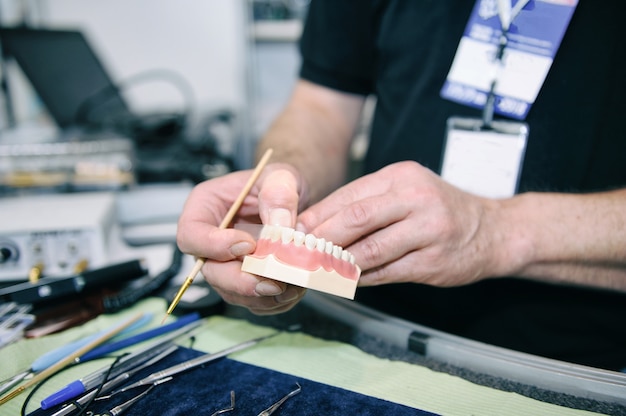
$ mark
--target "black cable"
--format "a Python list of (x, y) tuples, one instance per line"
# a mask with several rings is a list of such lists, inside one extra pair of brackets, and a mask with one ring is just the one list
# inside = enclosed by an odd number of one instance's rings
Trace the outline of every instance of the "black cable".
[[(101, 88), (87, 97), (83, 101), (76, 111), (75, 118), (77, 125), (97, 125), (103, 121), (91, 120), (91, 115), (96, 108), (105, 104), (110, 100), (119, 96), (121, 92), (128, 89), (136, 84), (148, 81), (163, 80), (168, 81), (172, 84), (177, 87), (183, 98), (185, 105), (185, 109), (178, 115), (182, 118), (192, 113), (195, 106), (195, 99), (192, 87), (184, 78), (177, 73), (173, 71), (162, 69), (156, 69), (142, 72), (129, 77), (119, 83)], [(121, 124), (123, 129), (127, 129), (134, 124), (141, 124), (142, 120), (142, 116), (126, 116), (121, 120), (113, 120), (113, 125), (119, 129)]]
[[(80, 362), (76, 364), (72, 364), (62, 368), (47, 376), (34, 386), (27, 396), (22, 405), (20, 413), (21, 416), (25, 416), (28, 405), (37, 391), (45, 384), (54, 377), (70, 369), (87, 362), (87, 361), (84, 362)], [(117, 356), (105, 374), (104, 379), (98, 388), (98, 392), (101, 390), (103, 385), (107, 382), (111, 372), (121, 359), (129, 353), (124, 353), (124, 354)], [(81, 410), (81, 415), (93, 401), (97, 394), (89, 402), (82, 406), (78, 402), (73, 403), (77, 408)], [(100, 357), (103, 359), (108, 357)]]
[(104, 386), (109, 380), (111, 373), (116, 365), (117, 365), (124, 356), (128, 355), (128, 353), (124, 353), (124, 354), (117, 356), (115, 360), (108, 369), (104, 376), (102, 381), (97, 388), (95, 394), (93, 394), (91, 398), (85, 404), (81, 406), (79, 403), (75, 402), (74, 405), (79, 409), (80, 409), (79, 413), (74, 416), (81, 416), (85, 414), (87, 410), (100, 394)]
[(106, 297), (103, 300), (104, 313), (113, 313), (125, 308), (135, 303), (141, 299), (161, 289), (167, 282), (178, 274), (181, 269), (182, 265), (183, 254), (175, 244), (171, 263), (169, 267), (154, 277), (149, 276), (145, 279), (139, 279), (134, 283), (132, 288), (126, 289), (115, 295)]
[[(140, 283), (138, 289), (127, 289), (114, 296), (105, 297), (103, 300), (104, 312), (109, 313), (116, 312), (135, 303), (139, 300), (162, 288), (165, 283), (178, 274), (182, 266), (183, 254), (175, 244), (170, 266), (155, 277), (148, 277), (145, 284), (137, 279), (136, 283)], [(25, 416), (27, 407), (35, 393), (47, 382), (53, 377), (70, 368), (74, 368), (74, 364), (61, 369), (45, 378), (33, 388), (26, 398), (21, 409), (21, 415)], [(108, 379), (110, 373), (118, 362), (125, 354), (117, 357), (106, 373), (103, 383), (98, 388), (98, 392), (102, 386)], [(79, 406), (75, 403), (80, 409), (79, 415), (82, 415), (93, 401), (97, 394), (84, 406)]]

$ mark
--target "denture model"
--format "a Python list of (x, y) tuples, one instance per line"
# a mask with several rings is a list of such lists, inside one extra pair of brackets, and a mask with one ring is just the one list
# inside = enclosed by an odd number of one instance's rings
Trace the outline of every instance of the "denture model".
[(250, 273), (291, 284), (351, 299), (354, 298), (361, 270), (355, 263), (354, 256), (347, 251), (329, 241), (286, 227), (267, 225), (263, 227), (254, 253), (243, 258), (242, 270)]

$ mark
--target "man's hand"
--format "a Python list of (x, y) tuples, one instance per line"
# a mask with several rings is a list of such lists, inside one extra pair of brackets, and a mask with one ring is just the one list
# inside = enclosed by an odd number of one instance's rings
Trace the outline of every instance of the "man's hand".
[[(206, 280), (222, 297), (226, 302), (243, 306), (258, 314), (267, 314), (283, 312), (292, 308), (305, 293), (305, 289), (246, 273), (241, 271), (242, 258), (255, 250), (256, 242), (251, 235), (243, 231), (231, 228), (219, 229), (219, 225), (253, 171), (240, 171), (201, 183), (194, 188), (188, 198), (178, 223), (177, 244), (183, 252), (206, 260), (201, 272)], [(246, 198), (232, 223), (276, 224), (293, 227), (303, 191), (303, 187), (295, 170), (287, 165), (271, 164), (266, 167)]]
[(389, 166), (346, 185), (299, 215), (297, 228), (334, 242), (350, 251), (363, 271), (360, 282), (364, 286), (403, 282), (425, 283), (440, 286), (450, 286), (467, 284), (500, 272), (498, 239), (499, 231), (492, 226), (497, 213), (498, 202), (468, 194), (448, 184), (431, 171), (414, 162), (401, 162)]

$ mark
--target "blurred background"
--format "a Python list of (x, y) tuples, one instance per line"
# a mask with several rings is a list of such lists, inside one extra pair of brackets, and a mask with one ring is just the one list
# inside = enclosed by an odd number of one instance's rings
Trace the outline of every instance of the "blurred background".
[[(0, 70), (2, 85), (0, 120), (0, 185), (4, 191), (47, 188), (86, 189), (141, 183), (188, 180), (196, 182), (222, 174), (229, 170), (250, 167), (255, 142), (285, 103), (297, 74), (299, 63), (297, 44), (309, 0), (139, 0), (131, 2), (120, 0), (1, 0), (0, 5), (2, 60)], [(80, 164), (83, 172), (89, 171), (89, 160), (97, 162), (99, 171), (124, 171), (97, 183), (85, 174), (76, 179), (76, 166)], [(70, 106), (71, 99), (78, 108), (63, 109), (75, 115), (71, 123), (56, 120), (55, 106)], [(86, 46), (76, 46), (55, 32), (78, 32)], [(128, 111), (123, 117), (113, 114), (111, 97), (119, 97)], [(105, 79), (89, 79), (95, 64), (101, 67)], [(58, 171), (74, 167), (73, 177), (59, 175)], [(81, 90), (70, 97), (66, 91), (75, 88)], [(84, 58), (90, 52), (95, 56)]]
[(187, 195), (195, 184), (237, 170), (251, 167), (257, 140), (284, 105), (297, 76), (299, 61), (297, 45), (309, 0), (109, 0), (0, 0), (0, 286), (51, 276), (67, 276), (127, 259), (146, 258), (152, 276), (171, 268), (169, 260), (175, 243), (176, 223)]

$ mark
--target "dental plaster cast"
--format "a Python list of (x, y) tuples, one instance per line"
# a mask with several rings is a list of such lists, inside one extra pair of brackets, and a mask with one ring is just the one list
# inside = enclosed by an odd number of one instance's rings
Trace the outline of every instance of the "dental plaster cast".
[(351, 299), (354, 298), (361, 270), (355, 263), (354, 256), (343, 248), (321, 238), (317, 238), (311, 234), (306, 234), (287, 227), (265, 225), (262, 229), (256, 248), (253, 254), (244, 257), (242, 267), (243, 271), (287, 283)]

